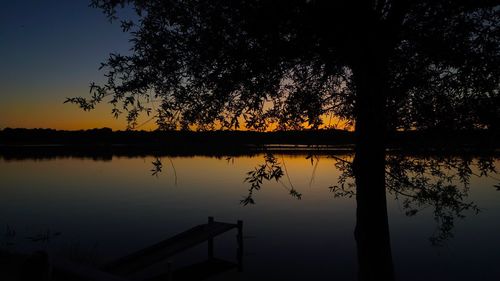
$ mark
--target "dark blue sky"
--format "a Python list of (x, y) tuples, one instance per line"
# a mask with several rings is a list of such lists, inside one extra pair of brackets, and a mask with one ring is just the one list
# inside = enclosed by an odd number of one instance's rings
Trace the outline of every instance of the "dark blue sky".
[(124, 127), (123, 121), (118, 122), (112, 119), (107, 106), (103, 105), (96, 112), (84, 113), (74, 106), (62, 103), (66, 97), (88, 95), (88, 86), (91, 81), (103, 81), (102, 72), (97, 71), (100, 63), (106, 59), (110, 52), (126, 52), (129, 48), (128, 35), (122, 33), (118, 22), (110, 23), (101, 11), (87, 6), (90, 0), (16, 0), (14, 1), (2, 1), (0, 12), (0, 127), (50, 127), (62, 129), (75, 129), (80, 127), (107, 126), (119, 129)]

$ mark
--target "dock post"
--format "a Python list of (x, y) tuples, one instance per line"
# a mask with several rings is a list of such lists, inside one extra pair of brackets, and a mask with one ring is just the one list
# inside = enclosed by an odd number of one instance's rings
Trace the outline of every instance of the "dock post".
[[(210, 237), (208, 240), (208, 257), (209, 259), (213, 259), (214, 255), (214, 241), (213, 237)], [(214, 223), (214, 217), (210, 217), (212, 216), (208, 217), (208, 225), (210, 225)]]
[(241, 272), (243, 271), (243, 222), (242, 220), (238, 220), (237, 223), (237, 227), (238, 231), (237, 238), (238, 247), (237, 251), (238, 271)]

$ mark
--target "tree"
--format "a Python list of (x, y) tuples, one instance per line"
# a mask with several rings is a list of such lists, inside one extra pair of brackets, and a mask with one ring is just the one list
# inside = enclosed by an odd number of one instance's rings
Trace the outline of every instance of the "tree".
[[(122, 21), (123, 30), (131, 32), (133, 46), (130, 55), (112, 54), (103, 65), (108, 79), (105, 85), (91, 85), (93, 97), (89, 100), (80, 97), (68, 99), (88, 110), (110, 94), (115, 116), (127, 110), (127, 119), (133, 127), (140, 112), (150, 113), (152, 109), (145, 105), (152, 100), (159, 100), (155, 115), (160, 129), (187, 129), (237, 128), (242, 124), (253, 129), (267, 129), (270, 123), (276, 123), (279, 128), (296, 128), (305, 124), (315, 128), (322, 124), (321, 116), (330, 113), (353, 122), (357, 138), (355, 166), (372, 165), (374, 161), (384, 161), (384, 144), (387, 130), (418, 128), (496, 128), (500, 122), (500, 5), (494, 0), (374, 0), (370, 1), (286, 0), (207, 1), (92, 0), (91, 5), (103, 10), (110, 19), (117, 19), (117, 9), (128, 4), (137, 12), (137, 17)], [(379, 177), (383, 181), (383, 165), (373, 165), (380, 168)]]
[(296, 128), (305, 124), (314, 128), (322, 124), (321, 116), (330, 113), (352, 121), (359, 136), (372, 142), (383, 137), (386, 129), (407, 128), (426, 128), (435, 126), (474, 127), (490, 127), (499, 122), (498, 107), (490, 108), (499, 102), (500, 57), (499, 38), (500, 7), (496, 1), (451, 0), (429, 1), (396, 0), (364, 1), (279, 0), (227, 1), (198, 1), (92, 0), (91, 5), (102, 9), (110, 19), (117, 19), (117, 8), (130, 4), (139, 15), (131, 20), (122, 20), (122, 28), (131, 33), (132, 51), (129, 55), (114, 54), (102, 65), (109, 80), (105, 85), (91, 87), (92, 99), (74, 98), (68, 100), (89, 109), (109, 94), (117, 115), (125, 109), (128, 113), (127, 121), (133, 126), (140, 112), (152, 112), (146, 102), (160, 99), (156, 114), (160, 129), (199, 128), (238, 128), (243, 120), (246, 127), (263, 130), (271, 123), (277, 123), (280, 128)]
[[(494, 0), (375, 0), (368, 1), (290, 0), (215, 0), (211, 1), (149, 0), (92, 0), (92, 6), (102, 9), (110, 19), (116, 19), (118, 7), (129, 5), (138, 13), (136, 18), (121, 21), (123, 29), (131, 34), (132, 49), (129, 55), (112, 54), (103, 65), (108, 79), (105, 85), (91, 85), (91, 99), (79, 97), (67, 99), (88, 110), (109, 95), (115, 116), (127, 110), (127, 119), (133, 127), (140, 112), (150, 113), (152, 109), (145, 105), (152, 100), (159, 100), (155, 115), (160, 129), (190, 129), (237, 128), (242, 125), (263, 130), (274, 124), (283, 129), (305, 126), (316, 128), (322, 124), (321, 116), (329, 113), (350, 121), (354, 126), (357, 139), (353, 172), (356, 176), (358, 211), (357, 243), (371, 255), (365, 260), (374, 261), (379, 251), (385, 260), (390, 261), (390, 250), (385, 252), (376, 246), (378, 242), (389, 244), (385, 191), (385, 139), (387, 130), (422, 128), (482, 128), (497, 129), (500, 122), (500, 5)], [(385, 266), (369, 268), (370, 276), (362, 279), (393, 279), (391, 262), (384, 262)]]

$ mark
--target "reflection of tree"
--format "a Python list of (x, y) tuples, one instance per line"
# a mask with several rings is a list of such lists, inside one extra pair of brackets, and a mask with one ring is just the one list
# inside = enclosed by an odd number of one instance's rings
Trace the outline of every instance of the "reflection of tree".
[[(355, 161), (351, 162), (349, 157), (329, 156), (335, 160), (335, 167), (341, 172), (337, 184), (329, 187), (335, 197), (350, 197), (355, 196), (357, 205), (355, 236), (357, 247), (360, 280), (394, 280), (393, 267), (387, 211), (386, 193), (394, 195), (396, 199), (401, 200), (406, 216), (413, 216), (425, 208), (432, 207), (434, 218), (437, 223), (437, 232), (429, 239), (433, 245), (439, 245), (452, 236), (455, 218), (465, 218), (465, 211), (473, 211), (477, 213), (480, 209), (472, 202), (467, 201), (471, 176), (486, 176), (496, 172), (492, 158), (479, 158), (475, 161), (469, 156), (448, 156), (434, 155), (430, 157), (420, 157), (395, 153), (387, 155), (381, 154), (364, 154), (357, 152)], [(264, 180), (274, 180), (279, 181), (281, 177), (286, 175), (281, 168), (280, 164), (273, 155), (267, 154), (264, 159), (265, 163), (259, 166), (253, 171), (249, 172), (246, 181), (251, 184), (248, 195), (241, 203), (245, 205), (253, 202), (253, 190), (259, 190)], [(313, 159), (311, 155), (306, 159)]]
[[(439, 245), (452, 236), (453, 225), (457, 218), (464, 218), (467, 211), (478, 213), (481, 209), (473, 202), (467, 200), (470, 186), (470, 180), (472, 176), (480, 177), (489, 176), (496, 172), (493, 159), (489, 157), (481, 157), (474, 159), (469, 155), (456, 156), (446, 155), (416, 156), (393, 153), (386, 156), (385, 173), (385, 186), (387, 193), (392, 195), (400, 202), (407, 216), (413, 216), (425, 209), (432, 208), (434, 217), (437, 224), (437, 230), (430, 239), (433, 245)], [(253, 197), (254, 191), (260, 189), (264, 181), (269, 180), (280, 181), (281, 177), (286, 176), (279, 162), (276, 157), (268, 153), (264, 158), (264, 163), (249, 172), (245, 181), (251, 184), (248, 195), (240, 202), (245, 205), (255, 203)], [(346, 157), (331, 155), (336, 169), (341, 171), (336, 184), (328, 187), (335, 197), (351, 197), (357, 195), (355, 177), (350, 156)], [(292, 186), (289, 190), (291, 195), (300, 199), (302, 195)], [(319, 158), (318, 156), (308, 155), (305, 159), (316, 159), (316, 165)]]
[[(418, 158), (396, 154), (392, 154), (387, 157), (386, 176), (386, 187), (388, 192), (394, 194), (396, 198), (400, 200), (407, 216), (412, 216), (429, 206), (433, 207), (433, 213), (437, 226), (437, 232), (429, 239), (434, 245), (438, 245), (452, 236), (455, 218), (464, 218), (466, 211), (480, 212), (478, 206), (467, 199), (470, 185), (471, 176), (486, 176), (490, 173), (495, 173), (492, 159), (482, 158), (474, 161), (468, 156), (457, 157), (449, 156)], [(478, 169), (479, 175), (472, 171), (474, 166)]]
[[(156, 157), (156, 159), (151, 163), (153, 166), (151, 170), (150, 171), (152, 175), (158, 177), (161, 172), (162, 174), (163, 167), (163, 163), (160, 157)], [(174, 164), (171, 158), (169, 157), (167, 157), (171, 165), (174, 177), (174, 184), (177, 185), (178, 181), (177, 176), (177, 172)]]
[[(288, 177), (288, 173), (286, 173), (286, 166), (284, 160), (281, 164), (278, 160), (273, 154), (267, 153), (264, 157), (264, 163), (254, 168), (254, 170), (248, 172), (244, 181), (250, 183), (250, 187), (248, 191), (248, 195), (243, 198), (240, 202), (244, 205), (255, 204), (255, 200), (253, 198), (253, 194), (255, 190), (260, 190), (261, 187), (264, 181), (268, 181), (273, 180), (280, 183), (284, 188), (288, 190), (290, 195), (295, 198), (301, 199), (302, 194), (298, 192), (293, 186), (288, 178), (289, 182), (289, 187), (280, 180), (285, 175)], [(284, 165), (285, 173), (282, 168), (281, 165)]]
[[(467, 200), (471, 176), (484, 177), (496, 172), (493, 159), (484, 157), (474, 160), (469, 156), (454, 156), (434, 155), (430, 157), (422, 157), (393, 153), (386, 156), (385, 175), (385, 186), (388, 193), (393, 195), (400, 202), (407, 216), (413, 216), (425, 209), (432, 207), (434, 218), (437, 224), (437, 230), (429, 239), (433, 245), (438, 245), (453, 236), (452, 232), (455, 220), (459, 218), (464, 218), (467, 211), (479, 212), (479, 206)], [(335, 167), (341, 172), (336, 185), (329, 187), (335, 197), (351, 197), (356, 194), (353, 171), (351, 162), (337, 156), (333, 156), (336, 160)], [(479, 173), (474, 172), (474, 168)]]

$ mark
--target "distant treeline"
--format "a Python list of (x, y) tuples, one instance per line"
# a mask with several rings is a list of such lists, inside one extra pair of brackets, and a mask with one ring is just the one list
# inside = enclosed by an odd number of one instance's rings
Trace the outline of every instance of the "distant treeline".
[[(48, 129), (8, 129), (0, 130), (0, 159), (10, 160), (67, 158), (87, 158), (106, 161), (116, 156), (122, 157), (167, 156), (204, 156), (215, 157), (254, 156), (264, 152), (304, 155), (335, 155), (353, 152), (354, 134), (348, 131), (332, 130), (264, 132), (236, 131), (191, 132), (185, 131), (155, 132), (139, 131), (113, 131), (109, 128), (74, 131), (64, 131)], [(466, 154), (478, 156), (498, 157), (500, 140), (498, 132), (490, 131), (411, 131), (393, 133), (389, 136), (388, 147), (400, 153), (415, 155), (457, 154), (461, 155)]]
[(330, 144), (348, 144), (353, 143), (353, 137), (352, 132), (337, 130), (291, 131), (269, 132), (239, 131), (206, 131), (202, 132), (186, 131), (113, 131), (108, 128), (73, 131), (67, 131), (48, 129), (15, 129), (7, 128), (0, 131), (0, 144), (9, 145), (20, 145), (66, 144), (85, 145), (83, 144), (101, 145), (167, 145), (171, 144), (182, 145), (220, 145), (227, 146), (275, 144), (301, 144), (306, 145), (319, 144), (323, 145)]
[[(331, 145), (338, 146), (354, 144), (355, 137), (353, 132), (341, 130), (316, 130), (261, 132), (247, 131), (207, 131), (203, 132), (185, 131), (113, 131), (107, 128), (73, 131), (68, 131), (48, 129), (27, 129), (19, 128), (15, 129), (7, 128), (0, 131), (0, 145), (5, 146), (32, 145), (64, 145), (87, 146), (155, 146), (162, 147), (167, 146), (180, 147), (205, 146), (226, 148), (231, 147), (272, 145), (276, 144), (301, 145)], [(395, 132), (388, 135), (388, 147), (420, 147), (424, 146), (439, 147), (461, 146), (483, 148), (498, 148), (500, 141), (500, 135), (498, 131), (479, 130), (459, 131), (450, 131), (437, 130), (433, 131), (417, 131)]]

